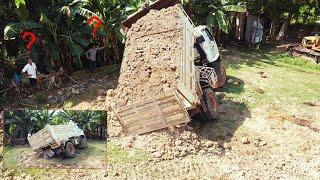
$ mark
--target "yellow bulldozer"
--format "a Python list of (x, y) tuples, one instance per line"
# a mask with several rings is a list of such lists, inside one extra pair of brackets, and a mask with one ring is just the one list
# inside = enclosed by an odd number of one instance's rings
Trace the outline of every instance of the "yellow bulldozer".
[(302, 42), (302, 46), (305, 48), (311, 49), (317, 51), (319, 51), (320, 53), (320, 36), (307, 36), (303, 38)]
[(305, 57), (316, 63), (320, 64), (320, 36), (316, 35), (317, 36), (307, 36), (302, 39), (302, 42), (300, 46), (295, 47), (290, 50), (292, 55), (295, 56), (301, 57)]

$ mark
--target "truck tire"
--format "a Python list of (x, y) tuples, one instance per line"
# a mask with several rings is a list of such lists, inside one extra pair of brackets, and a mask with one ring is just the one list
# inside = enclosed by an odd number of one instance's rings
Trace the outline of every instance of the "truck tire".
[(219, 116), (218, 111), (218, 102), (215, 96), (215, 94), (212, 88), (208, 87), (203, 89), (203, 101), (206, 109), (203, 114), (206, 118), (206, 120), (211, 120), (209, 121), (216, 120), (217, 120)]
[(80, 138), (80, 142), (76, 147), (80, 149), (83, 149), (87, 147), (87, 140), (85, 136), (81, 136)]
[(76, 150), (72, 142), (66, 142), (64, 149), (64, 156), (68, 158), (74, 158), (76, 155)]

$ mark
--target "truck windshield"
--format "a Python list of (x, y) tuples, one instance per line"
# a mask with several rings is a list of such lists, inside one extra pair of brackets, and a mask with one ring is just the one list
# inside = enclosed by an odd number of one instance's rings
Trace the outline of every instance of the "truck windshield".
[(211, 33), (210, 32), (206, 27), (203, 31), (205, 32), (211, 41), (215, 40), (214, 39)]

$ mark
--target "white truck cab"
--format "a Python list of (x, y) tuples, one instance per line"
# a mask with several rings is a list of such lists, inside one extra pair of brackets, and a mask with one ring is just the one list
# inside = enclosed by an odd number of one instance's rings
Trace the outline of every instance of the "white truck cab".
[[(214, 38), (206, 26), (202, 25), (195, 28), (195, 29), (199, 36), (201, 40), (198, 42), (204, 52), (209, 63), (215, 62), (219, 57), (220, 55), (218, 47), (216, 42)], [(202, 36), (203, 38), (200, 37)]]
[(70, 123), (70, 125), (74, 127), (75, 135), (79, 137), (81, 136), (85, 136), (84, 131), (78, 127), (80, 126), (76, 125), (78, 124), (72, 121), (68, 122)]

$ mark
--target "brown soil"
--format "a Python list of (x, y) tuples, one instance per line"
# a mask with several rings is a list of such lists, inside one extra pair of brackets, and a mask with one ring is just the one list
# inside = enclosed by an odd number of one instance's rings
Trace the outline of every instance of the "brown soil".
[(178, 77), (179, 59), (180, 61), (181, 51), (182, 31), (179, 19), (179, 8), (175, 6), (157, 11), (151, 10), (148, 14), (137, 21), (127, 33), (127, 37), (125, 50), (117, 89), (117, 93), (115, 100), (120, 106), (130, 104), (148, 98), (173, 87)]

